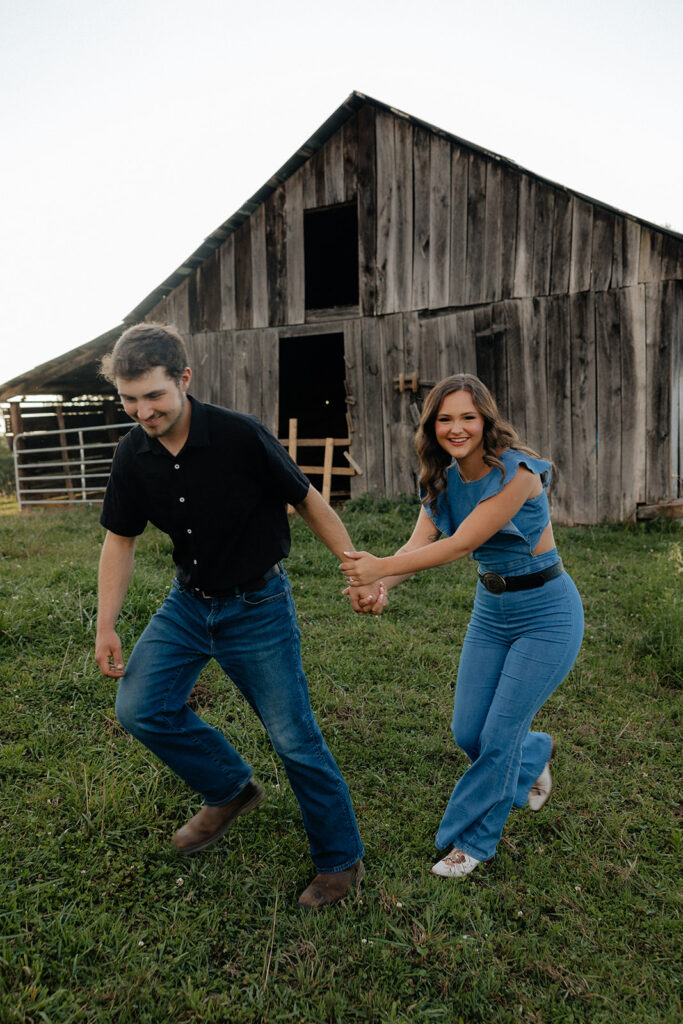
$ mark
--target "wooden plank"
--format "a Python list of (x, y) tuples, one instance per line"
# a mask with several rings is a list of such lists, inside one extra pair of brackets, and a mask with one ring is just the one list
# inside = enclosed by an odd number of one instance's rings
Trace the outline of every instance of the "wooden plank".
[(508, 389), (508, 414), (510, 421), (518, 431), (521, 437), (525, 440), (527, 434), (526, 421), (526, 413), (527, 401), (524, 387), (525, 375), (525, 356), (522, 332), (522, 309), (520, 300), (509, 299), (504, 301), (504, 320), (506, 328), (505, 338), (506, 342)]
[(236, 326), (242, 330), (252, 326), (252, 281), (251, 258), (251, 219), (247, 219), (240, 227), (235, 234), (235, 286)]
[(452, 347), (449, 343), (450, 339), (447, 318), (442, 316), (435, 319), (435, 336), (438, 373), (437, 380), (441, 380), (451, 375), (455, 372), (452, 359)]
[(303, 212), (303, 174), (299, 170), (285, 184), (286, 255), (287, 265), (287, 323), (292, 324), (303, 324), (305, 317), (305, 278)]
[(234, 408), (240, 412), (256, 414), (260, 411), (260, 394), (257, 395), (256, 405), (251, 404), (255, 390), (252, 375), (251, 351), (254, 332), (249, 330), (234, 331), (234, 353), (233, 366), (235, 378)]
[(344, 124), (342, 128), (343, 167), (344, 181), (344, 201), (356, 201), (358, 189), (358, 119), (357, 114)]
[(572, 200), (572, 244), (570, 262), (570, 279), (569, 288), (571, 293), (589, 290), (590, 285), (591, 269), (593, 205), (574, 196)]
[(430, 134), (424, 129), (415, 126), (413, 137), (413, 199), (414, 203), (413, 238), (412, 309), (424, 309), (429, 307), (430, 228), (430, 204), (431, 190), (430, 167)]
[(636, 221), (624, 217), (622, 235), (622, 279), (619, 285), (627, 287), (638, 284), (638, 277), (640, 250), (641, 225)]
[(597, 449), (596, 388), (595, 320), (594, 297), (592, 292), (573, 293), (569, 298), (569, 308), (571, 331), (571, 420), (572, 451), (571, 456), (571, 501), (569, 512), (572, 522), (590, 524), (598, 523), (597, 489)]
[(671, 421), (671, 388), (672, 372), (671, 305), (668, 301), (671, 293), (671, 284), (648, 284), (645, 288), (646, 366), (647, 386), (646, 461), (646, 501), (651, 504), (674, 497), (676, 492), (672, 486)]
[(225, 331), (219, 333), (219, 343), (217, 355), (217, 373), (219, 380), (218, 396), (216, 400), (218, 404), (228, 408), (235, 408), (235, 392), (236, 384), (235, 361), (234, 331)]
[(450, 372), (457, 373), (469, 373), (476, 374), (476, 344), (474, 310), (465, 310), (455, 315), (455, 327), (456, 349), (457, 356), (455, 365)]
[(419, 321), (419, 345), (420, 349), (419, 366), (419, 375), (421, 379), (437, 382), (441, 379), (442, 373), (439, 358), (439, 337), (438, 318), (426, 318)]
[(534, 298), (529, 302), (522, 303), (522, 315), (521, 319), (525, 357), (525, 366), (524, 387), (527, 404), (526, 424), (528, 443), (543, 455), (549, 450), (548, 427), (548, 404), (549, 400), (547, 376), (547, 298)]
[(554, 202), (550, 288), (550, 293), (557, 293), (566, 294), (569, 290), (571, 243), (572, 227), (572, 207), (570, 194), (561, 189), (556, 189)]
[(365, 489), (372, 495), (385, 495), (389, 493), (385, 476), (385, 437), (387, 408), (383, 403), (381, 342), (378, 318), (368, 318), (361, 321), (361, 333), (363, 360), (362, 373), (363, 401), (367, 423), (366, 430), (365, 457)]
[(639, 274), (638, 279), (639, 283), (656, 283), (660, 281), (662, 276), (662, 263), (661, 259), (662, 239), (661, 233), (651, 228), (641, 225), (640, 242)]
[(396, 247), (395, 234), (396, 228), (397, 204), (395, 196), (396, 186), (396, 166), (394, 118), (378, 111), (376, 120), (377, 176), (377, 314), (395, 311), (396, 295), (395, 269)]
[(623, 272), (624, 248), (623, 244), (624, 218), (621, 216), (614, 216), (613, 229), (612, 263), (609, 288), (618, 288), (623, 286)]
[(196, 269), (188, 278), (187, 285), (188, 304), (189, 314), (189, 324), (191, 333), (199, 333), (202, 329), (201, 317), (199, 308), (197, 283), (198, 273)]
[(279, 335), (276, 329), (271, 328), (260, 332), (260, 408), (259, 417), (270, 431), (277, 435), (279, 420)]
[(411, 311), (403, 315), (403, 345), (405, 370), (406, 374), (417, 373), (419, 379), (429, 379), (424, 371), (421, 360), (422, 354), (420, 340), (420, 323), (416, 312)]
[(268, 323), (273, 326), (287, 323), (287, 298), (288, 294), (287, 275), (287, 229), (285, 203), (285, 189), (281, 186), (264, 203), (265, 217), (267, 277)]
[(251, 224), (251, 262), (252, 284), (252, 326), (257, 327), (268, 326), (268, 301), (267, 278), (265, 206), (263, 202), (253, 213), (250, 218)]
[(343, 136), (341, 127), (325, 143), (322, 150), (324, 156), (324, 205), (334, 205), (345, 201), (344, 165)]
[(453, 315), (438, 316), (435, 321), (438, 368), (438, 380), (441, 380), (458, 372), (459, 358), (457, 347), (457, 338), (454, 330)]
[(614, 214), (595, 206), (593, 217), (593, 223), (591, 257), (591, 282), (590, 286), (593, 291), (604, 291), (609, 288), (612, 273), (614, 236)]
[(189, 333), (190, 329), (189, 288), (190, 281), (189, 278), (177, 286), (174, 290), (169, 298), (170, 311), (171, 311), (170, 321), (182, 335)]
[(234, 328), (236, 324), (235, 270), (235, 260), (234, 235), (229, 235), (219, 249), (220, 271), (221, 312), (220, 329), (225, 330)]
[(478, 303), (484, 300), (484, 256), (486, 177), (486, 159), (472, 152), (469, 156), (467, 206), (467, 256), (466, 279), (466, 304)]
[(203, 263), (198, 270), (199, 302), (202, 330), (213, 331), (220, 329), (221, 311), (221, 295), (220, 262), (219, 251), (215, 250)]
[(432, 135), (430, 142), (429, 270), (429, 308), (436, 309), (448, 306), (450, 270), (449, 265), (450, 243), (451, 156), (451, 148), (448, 141), (436, 135)]
[(514, 287), (515, 253), (517, 230), (519, 175), (507, 167), (502, 168), (502, 186), (503, 190), (502, 209), (502, 250), (501, 273), (501, 297), (507, 299), (512, 295)]
[(508, 367), (505, 324), (505, 312), (503, 303), (483, 307), (474, 311), (474, 316), (477, 374), (489, 388), (495, 398), (502, 416), (509, 419), (509, 386), (507, 368)]
[(549, 456), (555, 464), (556, 470), (552, 495), (553, 520), (565, 524), (572, 522), (571, 508), (572, 500), (572, 467), (571, 352), (571, 337), (568, 295), (558, 295), (548, 299), (548, 420)]
[(451, 204), (449, 304), (453, 306), (465, 305), (467, 298), (467, 216), (469, 161), (467, 152), (454, 145), (451, 150)]
[(619, 520), (622, 514), (621, 501), (621, 459), (622, 437), (621, 408), (621, 362), (619, 312), (616, 292), (597, 292), (595, 296), (595, 318), (597, 385), (597, 511), (599, 520)]
[(360, 309), (363, 315), (370, 316), (375, 314), (377, 307), (376, 240), (377, 230), (376, 132), (375, 134), (376, 109), (366, 104), (358, 113), (358, 197), (359, 243)]
[(316, 164), (315, 159), (318, 153), (314, 153), (305, 163), (301, 168), (302, 182), (302, 195), (303, 207), (305, 210), (318, 208), (318, 204), (316, 186)]
[(550, 291), (552, 245), (553, 235), (555, 190), (537, 181), (535, 193), (534, 235), (533, 254), (532, 289), (534, 295), (548, 295)]
[(643, 285), (620, 289), (618, 293), (621, 358), (621, 518), (632, 516), (638, 503), (646, 501), (646, 440), (647, 418), (646, 402), (647, 394), (646, 367), (645, 298)]
[(519, 178), (517, 227), (515, 254), (515, 266), (513, 286), (513, 297), (527, 297), (533, 295), (533, 257), (535, 206), (535, 181), (527, 175), (521, 174)]
[(503, 190), (502, 169), (499, 163), (489, 159), (486, 166), (486, 192), (485, 205), (484, 270), (483, 299), (490, 302), (499, 300), (502, 295), (503, 249)]
[(329, 503), (331, 496), (332, 470), (332, 465), (334, 453), (334, 443), (332, 437), (326, 438), (323, 467), (322, 492), (323, 499)]
[(363, 477), (351, 478), (350, 491), (352, 498), (368, 491), (369, 481), (366, 452), (366, 407), (364, 385), (364, 367), (362, 345), (361, 322), (358, 318), (344, 323), (344, 355), (347, 386), (347, 417), (349, 424), (351, 438), (350, 443), (350, 452), (354, 460), (363, 470)]
[(396, 312), (411, 308), (412, 289), (413, 235), (413, 125), (407, 120), (400, 118), (395, 120), (396, 187), (394, 193), (396, 201), (395, 247), (394, 252), (396, 271), (396, 295), (394, 308)]
[(382, 426), (384, 437), (384, 472), (388, 497), (415, 492), (415, 482), (410, 469), (410, 456), (413, 427), (408, 420), (408, 407), (407, 396), (398, 392), (394, 385), (394, 378), (405, 372), (403, 317), (399, 314), (381, 318), (379, 322), (379, 335), (382, 393)]

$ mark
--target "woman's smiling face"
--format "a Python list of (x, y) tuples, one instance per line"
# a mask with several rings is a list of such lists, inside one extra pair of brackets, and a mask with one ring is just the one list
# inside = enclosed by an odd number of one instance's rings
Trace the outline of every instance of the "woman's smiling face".
[(441, 404), (434, 423), (434, 429), (437, 442), (449, 455), (457, 460), (483, 460), (484, 448), (483, 434), (485, 425), (484, 418), (474, 405), (471, 394), (465, 390), (458, 390), (447, 395)]

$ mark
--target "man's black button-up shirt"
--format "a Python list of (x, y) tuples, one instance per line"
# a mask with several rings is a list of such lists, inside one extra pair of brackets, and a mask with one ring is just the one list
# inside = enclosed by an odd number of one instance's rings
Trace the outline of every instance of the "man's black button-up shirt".
[(288, 554), (291, 542), (285, 503), (298, 504), (307, 496), (309, 481), (270, 432), (254, 417), (190, 399), (192, 411), (188, 438), (182, 450), (174, 457), (156, 438), (150, 438), (138, 424), (118, 443), (100, 518), (101, 525), (115, 534), (128, 537), (140, 535), (149, 521), (170, 536), (174, 545), (173, 556), (180, 584), (214, 594), (255, 579)]

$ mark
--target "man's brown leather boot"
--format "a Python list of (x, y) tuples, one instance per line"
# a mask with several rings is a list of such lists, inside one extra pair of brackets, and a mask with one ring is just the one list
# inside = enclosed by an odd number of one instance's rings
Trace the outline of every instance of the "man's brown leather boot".
[(336, 903), (343, 899), (352, 889), (358, 888), (365, 872), (363, 862), (361, 859), (350, 868), (339, 872), (318, 874), (302, 893), (298, 901), (299, 906), (310, 909), (319, 909)]
[(178, 851), (182, 854), (190, 854), (204, 849), (212, 845), (227, 832), (237, 817), (248, 812), (258, 806), (265, 797), (265, 790), (251, 779), (244, 789), (234, 798), (223, 806), (203, 806), (199, 812), (174, 834), (172, 841)]

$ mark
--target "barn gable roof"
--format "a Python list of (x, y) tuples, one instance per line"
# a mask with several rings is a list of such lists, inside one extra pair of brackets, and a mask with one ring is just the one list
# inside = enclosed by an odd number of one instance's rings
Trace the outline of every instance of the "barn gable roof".
[(683, 240), (683, 235), (620, 210), (541, 176), (519, 165), (510, 159), (495, 153), (355, 90), (269, 180), (229, 218), (209, 235), (199, 247), (167, 278), (159, 285), (124, 318), (126, 323), (137, 322), (175, 289), (221, 246), (223, 242), (241, 226), (262, 203), (284, 183), (331, 138), (333, 134), (363, 106), (370, 105), (382, 112), (395, 116), (466, 149), (477, 153), (562, 191), (608, 211), (624, 216), (656, 230)]
[(355, 90), (269, 180), (222, 224), (212, 232), (192, 254), (125, 317), (123, 323), (100, 336), (5, 383), (0, 386), (0, 401), (22, 394), (57, 393), (69, 396), (90, 393), (108, 393), (111, 389), (98, 378), (97, 369), (100, 357), (107, 352), (126, 324), (137, 322), (192, 274), (282, 185), (333, 136), (335, 132), (365, 106), (371, 106), (382, 113), (394, 116), (472, 152), (479, 154), (563, 192), (608, 211), (626, 217), (660, 233), (683, 241), (683, 235), (629, 214), (554, 182), (522, 167), (513, 161)]

